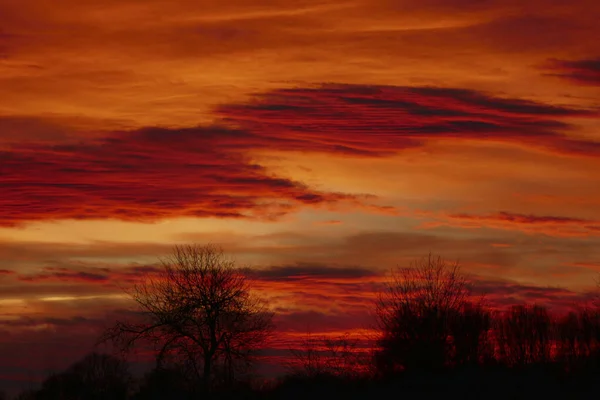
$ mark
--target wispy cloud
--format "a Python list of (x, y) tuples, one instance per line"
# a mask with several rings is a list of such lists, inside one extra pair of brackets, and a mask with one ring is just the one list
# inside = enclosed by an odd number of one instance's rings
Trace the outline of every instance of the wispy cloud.
[(572, 60), (562, 60), (554, 59), (549, 62), (545, 69), (552, 71), (548, 75), (559, 77), (581, 85), (600, 86), (600, 58), (594, 59)]
[(278, 282), (288, 280), (300, 280), (308, 278), (327, 279), (348, 279), (371, 278), (379, 275), (379, 273), (371, 269), (362, 267), (332, 266), (316, 264), (301, 264), (285, 266), (273, 266), (266, 268), (251, 268), (247, 269), (247, 273), (254, 279)]
[(437, 221), (424, 223), (423, 228), (432, 228), (437, 226), (446, 225), (459, 226), (465, 228), (493, 228), (500, 229), (517, 230), (529, 233), (539, 233), (559, 237), (582, 236), (600, 236), (600, 221), (582, 218), (571, 217), (512, 213), (510, 212), (502, 211), (500, 212), (479, 215), (463, 213), (450, 214), (440, 217), (441, 219)]

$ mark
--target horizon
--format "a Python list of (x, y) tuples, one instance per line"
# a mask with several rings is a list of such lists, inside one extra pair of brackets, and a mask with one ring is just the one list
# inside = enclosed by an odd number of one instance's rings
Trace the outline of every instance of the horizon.
[(434, 0), (270, 1), (151, 0), (143, 2), (111, 0), (77, 1), (10, 0), (0, 3), (0, 328), (0, 381), (9, 391), (39, 382), (51, 371), (60, 371), (91, 351), (100, 331), (132, 305), (121, 289), (156, 269), (177, 243), (216, 243), (241, 266), (251, 271), (256, 287), (275, 309), (279, 344), (267, 351), (282, 352), (308, 331), (320, 335), (358, 332), (372, 322), (372, 303), (392, 267), (404, 267), (430, 253), (458, 262), (495, 307), (536, 303), (561, 313), (578, 303), (594, 300), (600, 268), (600, 54), (598, 1)]

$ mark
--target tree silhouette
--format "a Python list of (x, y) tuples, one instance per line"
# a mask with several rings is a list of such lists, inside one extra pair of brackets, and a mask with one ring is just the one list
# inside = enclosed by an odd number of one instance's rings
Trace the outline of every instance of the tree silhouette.
[(159, 400), (171, 398), (176, 399), (180, 399), (189, 398), (193, 389), (182, 372), (174, 368), (155, 368), (146, 374), (142, 380), (137, 392), (132, 398), (134, 400)]
[(49, 400), (60, 400), (64, 399), (75, 400), (118, 400), (127, 398), (132, 379), (126, 362), (111, 355), (95, 353), (91, 353), (72, 365), (64, 372), (52, 375), (43, 382), (40, 390), (30, 394), (31, 398)]
[(575, 311), (572, 311), (558, 321), (557, 328), (557, 357), (559, 361), (563, 363), (568, 370), (574, 371), (582, 368), (591, 367), (597, 367), (600, 354), (600, 311), (595, 308), (589, 308), (585, 307)]
[(186, 368), (188, 374), (206, 387), (218, 381), (231, 381), (235, 373), (250, 366), (257, 349), (265, 342), (272, 330), (272, 314), (261, 299), (252, 293), (249, 280), (234, 263), (224, 257), (222, 250), (213, 246), (186, 245), (175, 247), (172, 255), (162, 261), (163, 271), (157, 276), (150, 276), (134, 286), (131, 295), (142, 315), (142, 321), (119, 321), (102, 336), (102, 341), (110, 340), (125, 352), (138, 342), (150, 342), (157, 353), (158, 366), (174, 363)]
[[(439, 369), (450, 363), (454, 352), (452, 340), (453, 330), (461, 326), (459, 316), (468, 309), (470, 290), (470, 284), (461, 273), (458, 263), (451, 264), (439, 257), (430, 255), (413, 263), (410, 268), (394, 269), (386, 288), (380, 295), (376, 304), (376, 316), (381, 335), (378, 344), (380, 348), (376, 355), (377, 367), (384, 375), (405, 369), (412, 370)], [(475, 316), (480, 317), (479, 310), (469, 323), (477, 330), (471, 333), (472, 337), (456, 342), (460, 351), (467, 351), (471, 354), (475, 345), (471, 342), (479, 340), (481, 332), (485, 327), (485, 318), (481, 317), (481, 321), (475, 322)], [(465, 319), (468, 314), (462, 314)]]
[(498, 354), (500, 359), (510, 366), (521, 367), (528, 365), (546, 363), (552, 360), (552, 349), (555, 336), (554, 325), (550, 315), (545, 307), (534, 305), (516, 305), (497, 320), (495, 332), (498, 348)]
[(349, 379), (357, 377), (364, 373), (368, 365), (365, 359), (365, 354), (359, 347), (360, 344), (358, 339), (353, 337), (348, 333), (332, 337), (323, 336), (317, 337), (309, 332), (297, 348), (290, 349), (291, 359), (288, 363), (288, 368), (293, 375), (300, 377), (314, 378), (320, 376), (332, 376)]
[(492, 330), (492, 315), (480, 302), (476, 303), (466, 302), (454, 315), (449, 322), (452, 339), (452, 346), (453, 352), (451, 356), (452, 362), (455, 366), (473, 366), (479, 364), (487, 364), (494, 359), (494, 349), (491, 342)]

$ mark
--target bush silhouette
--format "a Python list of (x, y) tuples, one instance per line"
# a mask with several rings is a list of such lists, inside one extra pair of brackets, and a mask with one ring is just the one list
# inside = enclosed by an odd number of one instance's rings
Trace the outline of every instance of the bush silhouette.
[(127, 363), (122, 360), (107, 354), (92, 353), (75, 363), (62, 373), (52, 375), (45, 380), (39, 390), (28, 395), (33, 399), (54, 400), (82, 400), (86, 399), (93, 400), (127, 400), (131, 388), (132, 378), (129, 372)]

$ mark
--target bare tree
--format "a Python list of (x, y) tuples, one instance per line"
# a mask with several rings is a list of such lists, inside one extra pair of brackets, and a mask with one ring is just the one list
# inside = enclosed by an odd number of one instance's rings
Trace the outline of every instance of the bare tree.
[[(458, 263), (449, 263), (441, 258), (430, 255), (414, 263), (408, 268), (394, 269), (386, 288), (380, 295), (376, 304), (376, 317), (381, 335), (379, 341), (379, 351), (376, 355), (376, 364), (381, 372), (388, 373), (404, 369), (437, 369), (449, 364), (455, 350), (467, 349), (471, 354), (476, 346), (471, 342), (479, 340), (482, 331), (486, 329), (486, 318), (478, 309), (468, 308), (471, 287), (465, 276), (461, 274)], [(459, 316), (467, 310), (477, 310), (469, 322), (473, 327), (469, 344), (464, 340), (456, 341), (457, 349), (453, 349), (453, 331), (461, 326), (455, 322), (460, 322)], [(473, 358), (472, 354), (466, 358)]]
[(504, 361), (507, 365), (521, 367), (532, 364), (548, 363), (552, 359), (552, 351), (555, 335), (555, 325), (547, 309), (541, 306), (515, 305), (501, 317), (496, 319), (495, 333), (496, 337), (499, 358)]
[(290, 351), (291, 356), (287, 366), (292, 374), (301, 376), (312, 377), (327, 373), (322, 350), (318, 347), (321, 347), (322, 338), (315, 337), (311, 332), (307, 332), (306, 337), (299, 343), (297, 348), (291, 348)]
[(600, 356), (600, 310), (595, 307), (588, 307), (584, 306), (570, 312), (557, 322), (557, 332), (556, 357), (568, 370), (572, 372), (582, 368), (597, 367)]
[(360, 348), (360, 341), (348, 333), (339, 336), (331, 337), (324, 336), (316, 337), (309, 332), (304, 340), (299, 343), (299, 348), (290, 349), (291, 359), (288, 366), (293, 375), (306, 377), (327, 376), (334, 376), (342, 378), (355, 378), (365, 373), (368, 365), (367, 360), (365, 356), (366, 352)]
[(450, 322), (450, 329), (452, 337), (452, 347), (453, 353), (451, 354), (452, 362), (455, 366), (471, 366), (481, 364), (488, 364), (494, 360), (494, 351), (493, 344), (491, 340), (492, 334), (492, 313), (483, 305), (481, 300), (475, 303), (471, 302), (466, 302), (457, 312)]
[(186, 245), (175, 247), (171, 256), (162, 261), (163, 271), (158, 275), (149, 276), (140, 283), (136, 284), (130, 292), (141, 313), (142, 321), (119, 321), (102, 336), (101, 341), (111, 341), (125, 352), (139, 342), (151, 343), (157, 353), (157, 362), (159, 366), (171, 361), (185, 366), (191, 375), (207, 387), (218, 378), (233, 379), (233, 373), (243, 367), (249, 367), (257, 350), (263, 345), (273, 329), (272, 315), (264, 301), (251, 292), (251, 283), (234, 262), (225, 258), (221, 249), (213, 246)]

